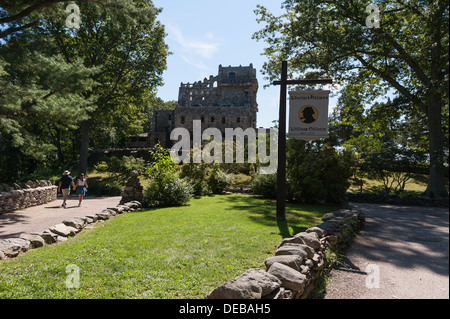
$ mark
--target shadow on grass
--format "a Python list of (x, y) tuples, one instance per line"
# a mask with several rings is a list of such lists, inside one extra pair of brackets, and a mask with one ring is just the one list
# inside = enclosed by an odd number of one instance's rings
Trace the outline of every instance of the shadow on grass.
[(225, 196), (217, 199), (225, 202), (232, 203), (232, 209), (245, 211), (248, 216), (248, 218), (254, 222), (273, 227), (276, 226), (279, 230), (279, 234), (284, 238), (291, 237), (296, 234), (304, 231), (308, 228), (317, 224), (317, 223), (324, 214), (336, 209), (336, 207), (323, 205), (319, 206), (289, 203), (286, 204), (286, 219), (280, 219), (276, 217), (276, 201), (262, 198), (250, 195), (244, 195), (240, 196)]

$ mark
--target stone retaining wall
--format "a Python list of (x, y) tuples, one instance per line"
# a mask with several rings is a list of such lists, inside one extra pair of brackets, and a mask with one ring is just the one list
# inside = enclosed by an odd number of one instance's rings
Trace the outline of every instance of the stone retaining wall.
[(57, 196), (57, 185), (56, 187), (52, 181), (41, 180), (43, 181), (29, 181), (25, 183), (0, 184), (0, 214), (11, 212), (33, 206), (40, 205), (56, 200)]
[(206, 295), (206, 299), (303, 299), (308, 298), (315, 287), (316, 283), (322, 272), (329, 264), (327, 257), (346, 246), (354, 235), (363, 225), (365, 218), (362, 212), (354, 207), (329, 213), (322, 217), (323, 223), (314, 227), (309, 228), (304, 232), (298, 233), (293, 237), (283, 239), (275, 253), (275, 256), (267, 258), (265, 262), (266, 269), (253, 268), (248, 270), (238, 277), (216, 288)]

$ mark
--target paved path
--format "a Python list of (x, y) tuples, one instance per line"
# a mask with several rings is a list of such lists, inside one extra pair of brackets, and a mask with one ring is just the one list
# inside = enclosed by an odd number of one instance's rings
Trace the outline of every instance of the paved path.
[(331, 272), (331, 280), (327, 285), (325, 299), (422, 299), (449, 298), (449, 210), (440, 208), (384, 205), (355, 203), (354, 205), (361, 208), (366, 217), (366, 225), (350, 247), (345, 253), (344, 264)]
[(42, 205), (32, 207), (22, 210), (6, 214), (0, 215), (0, 238), (15, 237), (19, 237), (21, 233), (40, 232), (45, 230), (49, 227), (61, 222), (69, 217), (82, 216), (98, 213), (104, 209), (110, 207), (114, 207), (119, 204), (121, 197), (85, 197), (80, 208), (78, 205), (78, 198), (74, 196), (70, 196), (67, 202), (67, 209), (61, 207), (62, 201), (61, 196), (55, 201)]

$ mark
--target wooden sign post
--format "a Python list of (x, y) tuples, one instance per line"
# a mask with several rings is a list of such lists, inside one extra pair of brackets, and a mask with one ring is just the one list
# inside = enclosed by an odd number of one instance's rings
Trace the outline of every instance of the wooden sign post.
[(277, 208), (276, 217), (279, 219), (285, 219), (286, 184), (286, 111), (287, 89), (287, 85), (301, 85), (324, 84), (332, 84), (332, 79), (322, 79), (310, 80), (306, 79), (302, 80), (287, 80), (287, 61), (282, 61), (281, 80), (272, 82), (273, 85), (280, 85), (280, 98), (279, 121), (278, 148), (278, 159), (277, 182)]

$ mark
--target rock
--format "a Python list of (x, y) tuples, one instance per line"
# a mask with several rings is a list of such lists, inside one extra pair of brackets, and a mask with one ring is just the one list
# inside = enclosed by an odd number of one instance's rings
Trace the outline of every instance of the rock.
[(71, 236), (73, 236), (79, 231), (75, 228), (70, 226), (66, 226), (66, 225), (62, 223), (54, 226), (49, 227), (49, 230), (54, 233), (58, 235), (66, 237)]
[(1, 249), (0, 251), (0, 260), (4, 260), (6, 256), (5, 255)]
[(62, 242), (67, 241), (68, 238), (66, 236), (62, 236), (58, 235), (56, 241), (58, 242)]
[(100, 213), (97, 213), (96, 216), (97, 216), (99, 220), (107, 220), (111, 217), (112, 217), (109, 211), (105, 210)]
[(324, 231), (324, 230), (318, 227), (311, 227), (307, 229), (306, 232), (309, 233), (313, 232), (317, 234), (319, 238), (321, 238), (325, 236)]
[(117, 205), (117, 207), (123, 208), (124, 212), (126, 212), (130, 211), (131, 207), (130, 209), (130, 206), (123, 205), (121, 204), (122, 205)]
[(130, 172), (130, 177), (138, 177), (139, 175), (138, 171), (134, 170)]
[(324, 269), (326, 265), (325, 259), (320, 256), (317, 254), (315, 254), (312, 259), (314, 263), (313, 267), (311, 269), (315, 271), (318, 271)]
[(15, 257), (20, 253), (22, 248), (21, 245), (15, 244), (10, 243), (5, 240), (1, 240), (0, 243), (0, 250), (3, 254), (3, 255), (12, 258), (10, 257)]
[(314, 250), (309, 246), (302, 244), (293, 244), (289, 243), (277, 249), (275, 253), (276, 256), (281, 255), (299, 255), (304, 258), (306, 257), (311, 259), (314, 254)]
[(351, 210), (347, 209), (343, 209), (339, 210), (332, 213), (337, 217), (345, 217), (343, 218), (351, 217), (353, 214)]
[(81, 230), (83, 229), (85, 225), (85, 221), (81, 218), (77, 217), (74, 217), (63, 221), (63, 225), (64, 223), (67, 227), (68, 226), (75, 228), (79, 230)]
[(113, 207), (112, 208), (108, 208), (106, 209), (114, 211), (118, 214), (122, 214), (124, 212), (124, 208), (122, 207)]
[(266, 296), (265, 296), (261, 299), (293, 299), (294, 295), (294, 293), (290, 290), (283, 287), (279, 287), (281, 288), (278, 288), (271, 293)]
[(316, 226), (322, 230), (324, 236), (331, 234), (336, 230), (339, 225), (337, 222), (329, 221), (327, 221), (323, 223)]
[(41, 236), (34, 234), (28, 234), (24, 233), (20, 235), (20, 238), (27, 240), (30, 242), (33, 248), (36, 248), (44, 246), (45, 241), (44, 240)]
[(51, 244), (56, 242), (57, 240), (58, 235), (54, 233), (49, 230), (45, 230), (40, 236), (43, 238), (46, 244)]
[(209, 293), (206, 297), (206, 299), (260, 299), (269, 294), (281, 286), (281, 281), (276, 277), (261, 269), (253, 268), (248, 270), (240, 276), (218, 287)]
[(295, 235), (294, 238), (301, 239), (299, 240), (303, 241), (303, 244), (307, 245), (314, 249), (319, 249), (320, 247), (320, 243), (318, 234), (314, 232), (308, 232), (310, 233), (304, 232), (302, 232)]
[(266, 269), (269, 269), (273, 263), (278, 262), (285, 265), (290, 267), (298, 271), (298, 269), (299, 271), (302, 264), (303, 258), (303, 256), (297, 255), (280, 255), (276, 256), (270, 257), (265, 260), (265, 263)]
[(335, 218), (336, 216), (333, 212), (332, 213), (328, 213), (322, 216), (322, 221), (326, 222), (327, 221)]
[(96, 215), (86, 215), (85, 217), (93, 220), (93, 222), (96, 222), (98, 220), (98, 216)]
[(287, 266), (280, 263), (275, 263), (269, 268), (268, 272), (278, 278), (281, 282), (281, 286), (296, 292), (303, 292), (306, 281), (306, 276), (295, 270)]
[(21, 251), (25, 252), (29, 250), (31, 245), (30, 241), (25, 239), (19, 238), (8, 238), (4, 240), (5, 242), (16, 245), (19, 245), (21, 249)]
[(312, 268), (314, 265), (314, 261), (312, 259), (308, 259), (304, 262), (305, 266), (306, 266), (310, 268)]

